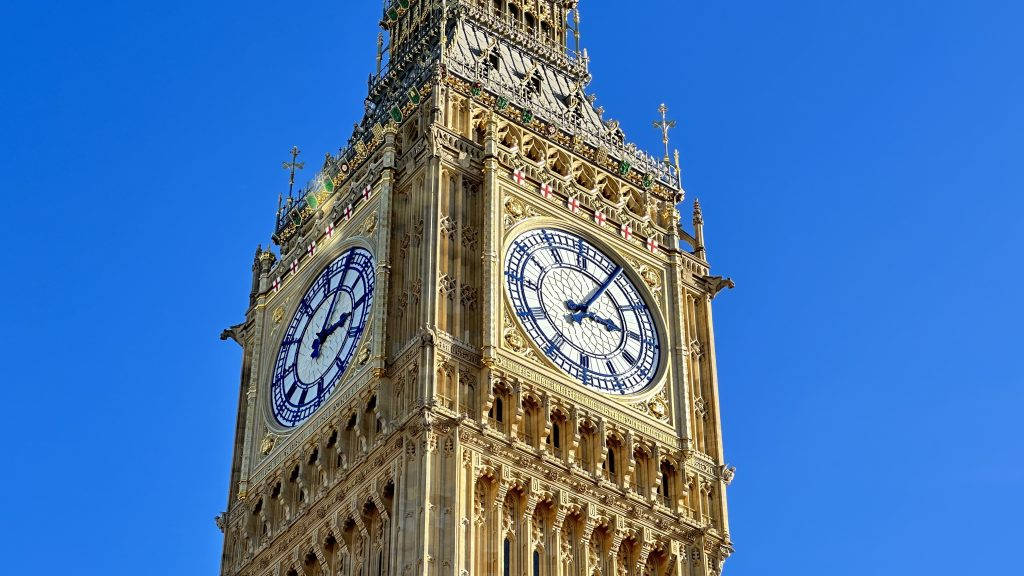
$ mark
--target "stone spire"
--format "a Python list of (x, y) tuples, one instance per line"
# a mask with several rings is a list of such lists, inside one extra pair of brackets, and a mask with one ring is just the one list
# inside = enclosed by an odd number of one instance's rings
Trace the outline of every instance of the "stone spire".
[(693, 214), (693, 223), (695, 234), (695, 255), (703, 260), (707, 261), (707, 255), (705, 245), (703, 227), (704, 223), (701, 206), (699, 199), (695, 199)]

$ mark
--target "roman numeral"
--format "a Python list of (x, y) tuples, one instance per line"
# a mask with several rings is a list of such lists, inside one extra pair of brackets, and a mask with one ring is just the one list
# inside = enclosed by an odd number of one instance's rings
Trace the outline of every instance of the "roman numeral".
[(521, 318), (525, 318), (542, 319), (546, 316), (543, 309), (530, 309), (525, 311), (519, 311), (517, 315)]
[(323, 274), (318, 282), (318, 286), (317, 290), (323, 289), (326, 295), (330, 294), (331, 281), (331, 277), (328, 270), (325, 270)]
[(550, 357), (559, 350), (564, 342), (564, 336), (558, 335), (553, 339), (551, 340), (545, 352)]

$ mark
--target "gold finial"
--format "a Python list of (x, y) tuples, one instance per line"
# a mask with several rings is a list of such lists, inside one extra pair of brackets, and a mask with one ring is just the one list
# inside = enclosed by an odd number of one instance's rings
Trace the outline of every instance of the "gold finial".
[(668, 108), (663, 102), (658, 109), (661, 115), (661, 120), (653, 123), (654, 128), (662, 130), (663, 140), (665, 151), (664, 162), (670, 165), (669, 144), (669, 131), (677, 126), (676, 120), (668, 120), (667, 116)]

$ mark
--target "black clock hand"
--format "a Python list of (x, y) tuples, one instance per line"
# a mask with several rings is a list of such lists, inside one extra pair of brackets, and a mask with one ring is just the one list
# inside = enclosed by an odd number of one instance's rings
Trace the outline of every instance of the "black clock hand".
[(311, 358), (319, 358), (322, 345), (325, 343), (327, 338), (331, 335), (339, 328), (346, 324), (351, 316), (351, 312), (347, 312), (342, 314), (338, 321), (318, 333), (312, 344), (312, 349)]
[(321, 333), (325, 330), (327, 325), (331, 318), (338, 298), (339, 289), (333, 293), (332, 301), (329, 308), (327, 315), (325, 317), (323, 324), (321, 328)]
[(620, 328), (613, 320), (604, 318), (592, 312), (588, 312), (585, 317), (590, 319), (599, 324), (603, 324), (607, 331), (611, 332), (620, 331)]
[(575, 313), (571, 315), (571, 320), (577, 323), (582, 323), (582, 321), (587, 315), (589, 307), (600, 298), (622, 271), (621, 266), (617, 266), (604, 282), (591, 296), (584, 304), (576, 304), (573, 300), (566, 301), (566, 306), (570, 311)]

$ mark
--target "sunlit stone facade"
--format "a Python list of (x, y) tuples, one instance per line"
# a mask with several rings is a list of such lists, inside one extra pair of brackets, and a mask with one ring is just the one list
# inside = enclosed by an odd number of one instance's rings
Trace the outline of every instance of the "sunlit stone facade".
[[(579, 50), (577, 2), (560, 0), (393, 1), (382, 17), (381, 55), (362, 121), (339, 156), (328, 156), (315, 179), (281, 211), (275, 237), (281, 257), (259, 249), (254, 260), (252, 291), (244, 323), (225, 331), (244, 351), (228, 510), (217, 519), (225, 534), (222, 574), (251, 576), (442, 576), (697, 576), (718, 575), (731, 548), (725, 491), (734, 473), (723, 458), (711, 303), (729, 280), (710, 276), (699, 205), (694, 206), (691, 233), (681, 227), (677, 205), (684, 200), (677, 163), (640, 153), (588, 95), (587, 56)], [(584, 351), (582, 380), (552, 360), (557, 350), (528, 330), (527, 313), (512, 303), (507, 257), (521, 233), (543, 227), (583, 238), (619, 267), (623, 295), (634, 288), (650, 314), (658, 354), (639, 391), (595, 390)], [(575, 332), (615, 343), (634, 364), (629, 306), (616, 306), (613, 293), (583, 282), (595, 302), (583, 305), (584, 292), (539, 314), (542, 329), (555, 321)], [(373, 254), (372, 305), (365, 286), (348, 290), (343, 314), (317, 307), (315, 294), (327, 266), (355, 247)], [(272, 387), (312, 413), (300, 422), (281, 423)], [(314, 382), (318, 370), (328, 375), (308, 387), (324, 400), (315, 404), (288, 381)], [(352, 328), (358, 299), (368, 307), (363, 332)], [(342, 270), (338, 283), (359, 284)]]

